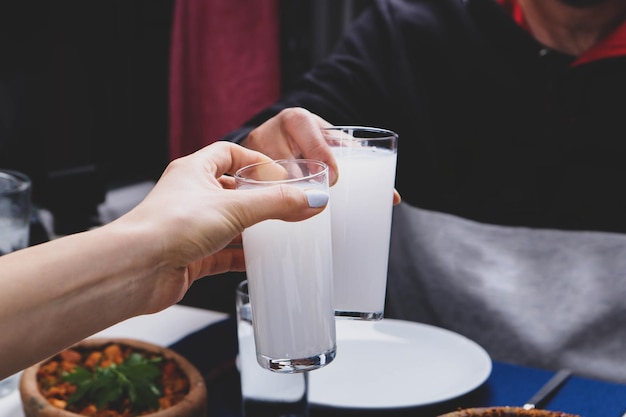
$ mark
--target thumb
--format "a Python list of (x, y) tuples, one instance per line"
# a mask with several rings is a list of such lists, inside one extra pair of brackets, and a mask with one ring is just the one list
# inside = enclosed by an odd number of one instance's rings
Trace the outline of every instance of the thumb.
[(287, 221), (298, 221), (306, 219), (315, 215), (323, 211), (326, 207), (329, 200), (329, 196), (328, 192), (317, 189), (304, 189), (286, 185), (277, 185), (275, 186), (245, 190), (238, 190), (242, 204), (243, 226), (248, 227), (263, 220), (272, 219), (279, 219)]

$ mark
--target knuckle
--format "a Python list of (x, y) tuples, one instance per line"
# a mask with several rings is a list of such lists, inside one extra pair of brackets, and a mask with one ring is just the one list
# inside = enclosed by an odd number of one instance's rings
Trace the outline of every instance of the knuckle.
[(298, 202), (298, 194), (294, 188), (289, 186), (281, 185), (280, 188), (281, 200), (283, 205), (291, 205)]
[(293, 128), (297, 128), (303, 124), (311, 122), (312, 115), (309, 111), (303, 108), (299, 107), (294, 107), (292, 108), (285, 109), (280, 112), (280, 118), (282, 123), (285, 128), (289, 130)]

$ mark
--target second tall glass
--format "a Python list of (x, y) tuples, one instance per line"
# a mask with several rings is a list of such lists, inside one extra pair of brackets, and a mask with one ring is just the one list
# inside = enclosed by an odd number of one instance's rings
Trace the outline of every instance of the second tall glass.
[(337, 161), (339, 172), (338, 182), (330, 189), (334, 275), (334, 291), (336, 316), (366, 320), (378, 320), (383, 318), (385, 300), (396, 165), (398, 134), (385, 129), (353, 126), (333, 126), (322, 131)]
[[(301, 372), (316, 369), (330, 363), (336, 355), (336, 342), (333, 300), (333, 281), (330, 214), (328, 208), (309, 219), (297, 222), (288, 222), (280, 220), (266, 220), (244, 230), (243, 239), (250, 299), (252, 306), (254, 334), (258, 362), (262, 367), (279, 372)], [(301, 160), (281, 160), (252, 165), (238, 170), (235, 176), (237, 189), (252, 189), (283, 184), (328, 193), (328, 167), (321, 161)]]

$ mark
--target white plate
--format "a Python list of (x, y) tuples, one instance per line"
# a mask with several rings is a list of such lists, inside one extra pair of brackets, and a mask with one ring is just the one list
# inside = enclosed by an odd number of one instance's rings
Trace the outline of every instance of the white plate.
[(343, 408), (373, 409), (380, 408), (400, 408), (427, 405), (455, 398), (471, 391), (481, 385), (491, 373), (492, 363), (486, 351), (473, 341), (459, 334), (440, 328), (415, 322), (387, 319), (379, 321), (365, 321), (337, 319), (337, 356), (327, 367), (310, 372), (309, 400), (311, 404)]

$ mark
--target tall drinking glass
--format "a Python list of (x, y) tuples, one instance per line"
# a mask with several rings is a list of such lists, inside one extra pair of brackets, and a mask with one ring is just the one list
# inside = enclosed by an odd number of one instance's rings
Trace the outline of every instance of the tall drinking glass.
[[(330, 213), (328, 207), (320, 213), (308, 219), (297, 222), (288, 222), (280, 220), (267, 220), (247, 228), (242, 235), (250, 297), (253, 307), (253, 323), (257, 360), (262, 367), (278, 372), (299, 372), (312, 370), (326, 365), (334, 359), (336, 352), (336, 340), (333, 301), (333, 284)], [(235, 175), (237, 189), (249, 190), (281, 184), (328, 193), (328, 167), (322, 162), (303, 159), (291, 160), (280, 160), (252, 165), (238, 170)]]
[(332, 150), (338, 164), (339, 174), (338, 181), (330, 190), (334, 276), (334, 303), (336, 316), (367, 320), (378, 320), (383, 318), (385, 299), (395, 177), (398, 134), (388, 130), (368, 127), (336, 126), (322, 130), (326, 140)]
[[(31, 206), (31, 182), (28, 176), (19, 172), (8, 170), (0, 170), (0, 256), (29, 246), (29, 237)], [(7, 396), (16, 390), (20, 372), (4, 379), (0, 380), (0, 397)]]
[(241, 379), (242, 411), (244, 417), (308, 417), (308, 372), (288, 373), (282, 373), (272, 372), (259, 366), (256, 358), (255, 343), (252, 321), (252, 309), (248, 289), (248, 283), (244, 280), (237, 286), (236, 294), (237, 329), (239, 350), (238, 359), (238, 367)]

